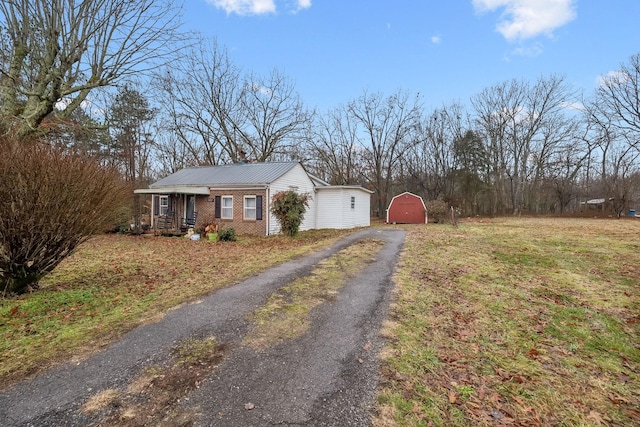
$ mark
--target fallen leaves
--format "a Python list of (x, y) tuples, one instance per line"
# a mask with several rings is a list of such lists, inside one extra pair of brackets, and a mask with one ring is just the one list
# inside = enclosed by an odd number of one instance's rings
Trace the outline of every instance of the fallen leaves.
[(623, 404), (624, 403), (629, 404), (630, 400), (623, 397), (617, 394), (613, 393), (609, 393), (608, 396), (609, 400), (613, 403), (617, 405)]
[(195, 242), (187, 239), (149, 236), (99, 235), (82, 244), (74, 254), (67, 258), (49, 275), (42, 279), (39, 291), (19, 298), (0, 300), (0, 368), (0, 385), (45, 367), (57, 360), (66, 360), (71, 353), (96, 350), (95, 342), (105, 343), (141, 323), (159, 316), (170, 308), (221, 288), (285, 260), (330, 243), (350, 230), (317, 230), (300, 233), (295, 240), (278, 236), (267, 238), (242, 238), (237, 243), (217, 244), (205, 241)]
[(602, 415), (599, 413), (593, 410), (592, 409), (587, 417), (587, 419), (595, 425), (599, 426), (602, 425), (606, 425), (605, 420), (604, 420)]
[[(620, 229), (621, 223), (595, 223), (587, 221), (502, 220), (495, 222), (465, 224), (457, 230), (436, 227), (409, 228), (409, 235), (396, 279), (398, 305), (393, 309), (394, 329), (386, 332), (394, 346), (385, 362), (396, 370), (385, 384), (382, 399), (395, 400), (396, 421), (409, 425), (428, 424), (429, 419), (440, 425), (509, 425), (528, 426), (557, 425), (567, 421), (581, 425), (640, 425), (637, 351), (632, 344), (639, 332), (633, 307), (640, 296), (637, 277), (616, 265), (640, 265), (640, 254), (625, 252), (625, 257), (614, 257), (600, 249), (611, 246), (624, 250), (630, 231), (615, 233), (598, 231), (599, 227)], [(436, 361), (417, 357), (430, 352), (436, 355)], [(552, 260), (553, 268), (547, 266), (546, 260)], [(640, 222), (632, 225), (640, 232)], [(510, 256), (517, 252), (527, 253), (521, 256)], [(496, 250), (503, 256), (491, 257)]]

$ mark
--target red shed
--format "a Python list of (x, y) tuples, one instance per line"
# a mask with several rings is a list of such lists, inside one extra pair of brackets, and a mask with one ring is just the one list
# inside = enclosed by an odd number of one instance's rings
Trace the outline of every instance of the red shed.
[(387, 210), (387, 223), (399, 223), (422, 224), (427, 223), (427, 211), (423, 199), (419, 196), (409, 192), (405, 192), (394, 196)]

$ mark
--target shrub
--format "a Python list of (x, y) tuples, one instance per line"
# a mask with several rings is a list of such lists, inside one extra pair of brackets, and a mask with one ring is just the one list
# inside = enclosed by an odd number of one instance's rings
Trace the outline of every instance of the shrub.
[(223, 229), (218, 232), (218, 240), (221, 241), (236, 241), (237, 239), (236, 232), (235, 228), (231, 227), (228, 227)]
[(303, 194), (299, 194), (292, 190), (277, 192), (273, 197), (271, 211), (280, 223), (283, 233), (289, 236), (294, 236), (298, 233), (301, 222), (302, 223), (310, 197), (308, 193)]
[(446, 221), (449, 217), (449, 205), (444, 201), (439, 199), (425, 202), (429, 219), (436, 223), (441, 223)]
[(111, 227), (105, 230), (106, 232), (125, 233), (129, 231), (131, 224), (133, 215), (132, 214), (132, 209), (130, 205), (123, 205), (116, 210), (113, 214), (113, 222)]
[(113, 228), (114, 215), (122, 206), (126, 206), (130, 191), (123, 183), (115, 169), (103, 167), (93, 158), (53, 147), (38, 140), (19, 140), (5, 136), (0, 136), (0, 236), (0, 291), (4, 294), (18, 294), (37, 289), (37, 283), (42, 276), (51, 271), (79, 245), (92, 235)]

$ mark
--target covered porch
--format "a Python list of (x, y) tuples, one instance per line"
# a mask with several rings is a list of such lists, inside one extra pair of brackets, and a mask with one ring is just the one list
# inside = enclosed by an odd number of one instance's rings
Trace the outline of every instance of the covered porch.
[(153, 188), (133, 190), (137, 194), (150, 194), (151, 198), (152, 206), (150, 218), (150, 227), (156, 234), (171, 235), (181, 235), (189, 229), (197, 227), (198, 213), (196, 199), (198, 196), (202, 197), (209, 196), (210, 192), (208, 187), (177, 186), (175, 187), (166, 187), (155, 189)]

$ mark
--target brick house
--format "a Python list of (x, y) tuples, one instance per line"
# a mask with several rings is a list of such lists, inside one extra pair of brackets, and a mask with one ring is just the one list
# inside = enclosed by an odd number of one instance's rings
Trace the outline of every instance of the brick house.
[(370, 225), (370, 196), (372, 192), (360, 186), (332, 186), (307, 172), (299, 162), (274, 162), (270, 163), (240, 163), (228, 165), (185, 168), (150, 185), (148, 189), (134, 190), (140, 194), (152, 194), (151, 228), (155, 230), (184, 230), (190, 226), (199, 231), (211, 224), (217, 224), (219, 228), (234, 227), (238, 234), (265, 235), (278, 234), (281, 226), (270, 212), (271, 197), (278, 192), (292, 189), (299, 193), (308, 193), (311, 197), (300, 231), (322, 228), (352, 228)]

